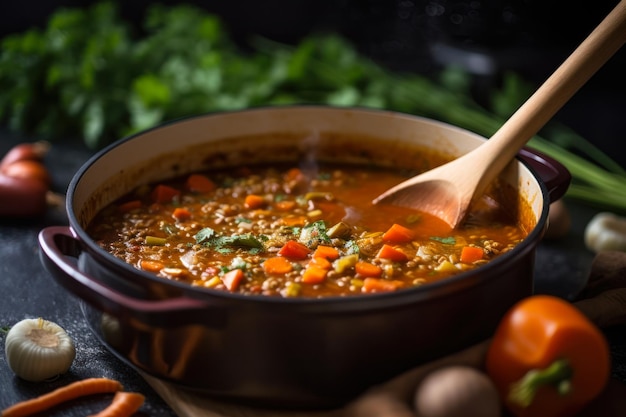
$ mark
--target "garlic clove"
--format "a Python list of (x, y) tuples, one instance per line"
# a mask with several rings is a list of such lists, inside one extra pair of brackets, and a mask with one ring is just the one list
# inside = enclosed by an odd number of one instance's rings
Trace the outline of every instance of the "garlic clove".
[(17, 376), (29, 381), (40, 381), (52, 378), (69, 370), (75, 357), (75, 346), (73, 341), (63, 328), (53, 322), (40, 318), (36, 319), (25, 319), (12, 326), (5, 338), (5, 354), (8, 365)]

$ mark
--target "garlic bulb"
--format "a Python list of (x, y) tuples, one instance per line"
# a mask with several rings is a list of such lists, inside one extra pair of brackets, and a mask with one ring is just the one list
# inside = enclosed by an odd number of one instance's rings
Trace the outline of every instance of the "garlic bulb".
[(5, 352), (8, 365), (17, 376), (29, 381), (42, 381), (66, 372), (72, 364), (75, 357), (75, 347), (73, 341), (63, 328), (52, 322), (39, 318), (37, 319), (25, 319), (12, 326), (6, 336), (5, 345)]
[(584, 237), (587, 248), (594, 252), (607, 251), (626, 251), (626, 218), (607, 212), (602, 212), (595, 215), (589, 222), (586, 227)]

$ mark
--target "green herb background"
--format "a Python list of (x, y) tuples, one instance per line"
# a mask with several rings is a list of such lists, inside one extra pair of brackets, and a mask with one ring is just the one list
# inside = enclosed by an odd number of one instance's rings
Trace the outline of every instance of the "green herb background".
[[(203, 113), (261, 106), (301, 103), (380, 108), (424, 116), (454, 124), (489, 138), (532, 92), (533, 88), (515, 74), (506, 74), (502, 87), (492, 92), (490, 102), (485, 108), (471, 99), (470, 76), (457, 68), (447, 68), (435, 79), (417, 74), (392, 72), (361, 55), (347, 40), (336, 34), (314, 34), (293, 45), (280, 44), (263, 38), (251, 39), (252, 49), (244, 51), (233, 42), (219, 17), (188, 5), (168, 7), (155, 4), (149, 8), (139, 34), (119, 16), (114, 3), (102, 2), (87, 8), (58, 10), (50, 18), (46, 27), (7, 36), (3, 39), (0, 57), (0, 123), (17, 132), (34, 134), (52, 141), (65, 137), (82, 137), (89, 148), (97, 149), (117, 139), (169, 120)], [(592, 144), (565, 126), (551, 123), (528, 145), (564, 163), (574, 178), (566, 196), (607, 210), (626, 213), (626, 170)]]

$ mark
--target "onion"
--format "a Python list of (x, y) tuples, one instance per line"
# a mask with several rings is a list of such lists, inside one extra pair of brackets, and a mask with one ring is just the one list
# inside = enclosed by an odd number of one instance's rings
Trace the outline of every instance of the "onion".
[(70, 368), (75, 357), (75, 347), (73, 341), (63, 328), (52, 322), (39, 318), (37, 319), (25, 319), (13, 325), (7, 334), (5, 344), (5, 352), (8, 365), (17, 376), (29, 381), (42, 381), (64, 373)]

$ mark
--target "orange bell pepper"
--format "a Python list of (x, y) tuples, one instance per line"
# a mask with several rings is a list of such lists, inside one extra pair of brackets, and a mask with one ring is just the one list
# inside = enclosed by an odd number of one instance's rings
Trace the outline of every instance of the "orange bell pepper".
[(545, 417), (565, 417), (575, 415), (587, 404), (602, 392), (609, 379), (611, 369), (609, 348), (604, 334), (572, 304), (557, 297), (545, 295), (535, 295), (520, 301), (503, 317), (490, 344), (486, 360), (486, 371), (498, 389), (503, 403), (515, 416), (522, 417), (538, 416)]

